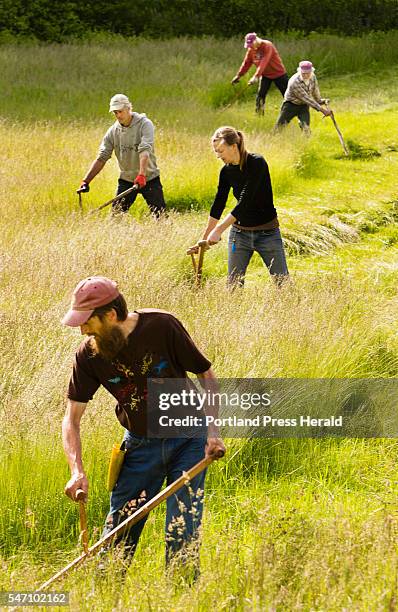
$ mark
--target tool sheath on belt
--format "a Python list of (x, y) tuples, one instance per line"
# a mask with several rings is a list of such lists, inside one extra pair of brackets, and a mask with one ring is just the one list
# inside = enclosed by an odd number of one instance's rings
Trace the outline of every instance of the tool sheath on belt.
[(108, 469), (107, 480), (107, 490), (112, 491), (118, 479), (124, 459), (126, 451), (123, 441), (121, 445), (116, 443), (113, 445)]

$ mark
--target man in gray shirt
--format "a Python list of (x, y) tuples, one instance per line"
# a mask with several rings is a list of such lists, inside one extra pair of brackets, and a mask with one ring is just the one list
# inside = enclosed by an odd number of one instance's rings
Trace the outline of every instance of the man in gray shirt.
[(309, 133), (310, 117), (310, 113), (309, 106), (320, 112), (325, 116), (329, 116), (332, 111), (321, 106), (327, 103), (326, 99), (321, 98), (317, 79), (315, 75), (313, 66), (310, 61), (305, 60), (300, 62), (296, 74), (289, 79), (288, 85), (284, 97), (284, 101), (275, 128), (276, 130), (288, 124), (293, 118), (297, 116), (299, 120), (300, 126), (305, 132)]
[[(91, 165), (77, 192), (89, 192), (89, 184), (102, 169), (114, 150), (120, 169), (120, 173), (116, 195), (120, 194), (136, 184), (152, 212), (157, 218), (165, 209), (165, 202), (154, 150), (154, 126), (144, 113), (140, 114), (132, 111), (132, 105), (127, 96), (123, 94), (116, 94), (111, 98), (109, 111), (114, 113), (116, 120), (106, 133), (101, 143), (97, 157)], [(113, 204), (113, 212), (127, 212), (137, 197), (137, 191), (134, 191)]]

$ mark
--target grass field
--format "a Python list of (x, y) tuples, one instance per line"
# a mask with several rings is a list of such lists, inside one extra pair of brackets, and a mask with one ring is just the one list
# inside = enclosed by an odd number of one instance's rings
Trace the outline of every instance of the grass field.
[[(69, 474), (59, 438), (65, 392), (79, 335), (59, 324), (77, 281), (93, 273), (116, 278), (131, 308), (160, 307), (178, 315), (221, 377), (374, 378), (396, 377), (398, 362), (397, 240), (397, 32), (354, 40), (315, 36), (305, 40), (281, 39), (278, 46), (291, 74), (299, 59), (312, 59), (317, 67), (322, 95), (329, 97), (344, 136), (357, 151), (358, 145), (380, 152), (380, 157), (343, 159), (339, 140), (330, 121), (312, 113), (312, 138), (303, 138), (296, 123), (277, 136), (271, 134), (281, 101), (278, 91), (270, 92), (265, 118), (254, 116), (254, 92), (225, 111), (219, 101), (231, 101), (232, 87), (228, 84), (244, 56), (241, 41), (185, 40), (151, 42), (116, 38), (84, 44), (52, 46), (0, 46), (2, 99), (0, 130), (0, 232), (1, 238), (0, 349), (0, 590), (33, 589), (78, 554), (78, 510), (62, 493)], [(56, 587), (71, 592), (71, 610), (303, 610), (397, 610), (398, 482), (396, 471), (398, 447), (395, 439), (234, 440), (227, 440), (228, 457), (211, 467), (208, 479), (202, 550), (202, 576), (190, 589), (164, 573), (163, 508), (151, 514), (138, 551), (124, 584), (113, 576), (122, 563), (116, 554), (106, 578), (99, 578), (92, 561)], [(216, 127), (230, 124), (246, 132), (248, 149), (265, 155), (269, 165), (293, 283), (279, 291), (272, 284), (257, 255), (251, 262), (244, 291), (231, 293), (226, 290), (226, 239), (206, 253), (204, 288), (195, 291), (186, 248), (200, 237), (215, 192), (220, 165), (211, 152), (209, 139)], [(81, 216), (75, 191), (111, 121), (107, 99), (116, 92), (128, 93), (138, 112), (146, 112), (156, 125), (156, 150), (170, 215), (155, 223), (141, 201), (123, 220), (111, 220), (107, 212)], [(82, 426), (84, 460), (91, 486), (88, 512), (91, 541), (97, 540), (109, 502), (104, 484), (109, 450), (123, 433), (113, 413), (114, 400), (101, 390), (88, 407)], [(118, 171), (112, 160), (84, 197), (85, 212), (111, 198)]]

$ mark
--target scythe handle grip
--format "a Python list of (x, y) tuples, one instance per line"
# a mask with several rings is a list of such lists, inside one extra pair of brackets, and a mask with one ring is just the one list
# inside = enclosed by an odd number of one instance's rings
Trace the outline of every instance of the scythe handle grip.
[(85, 503), (85, 494), (83, 490), (82, 489), (78, 489), (76, 492), (75, 497), (76, 501), (82, 502)]

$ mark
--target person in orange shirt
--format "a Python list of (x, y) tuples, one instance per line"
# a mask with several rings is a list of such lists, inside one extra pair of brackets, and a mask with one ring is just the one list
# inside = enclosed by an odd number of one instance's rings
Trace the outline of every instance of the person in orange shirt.
[(259, 83), (256, 100), (256, 113), (264, 115), (265, 98), (273, 81), (281, 93), (284, 97), (288, 82), (288, 75), (277, 50), (271, 41), (259, 38), (255, 32), (246, 34), (244, 48), (248, 49), (240, 69), (230, 83), (236, 84), (240, 79), (249, 69), (254, 64), (257, 68), (255, 73), (248, 82), (248, 85), (253, 85)]

